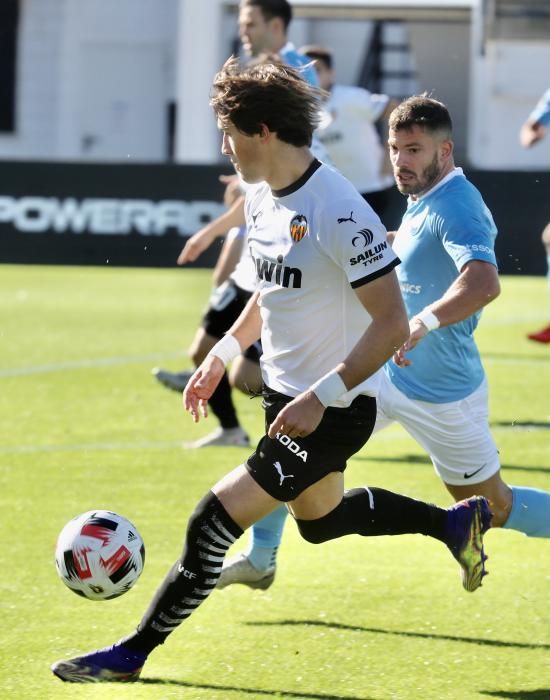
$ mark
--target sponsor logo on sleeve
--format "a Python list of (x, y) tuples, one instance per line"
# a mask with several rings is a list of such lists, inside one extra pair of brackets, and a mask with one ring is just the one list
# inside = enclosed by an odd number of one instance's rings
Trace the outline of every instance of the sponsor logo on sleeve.
[(365, 248), (373, 243), (374, 236), (371, 230), (365, 228), (357, 232), (357, 234), (352, 240), (352, 244), (354, 247)]

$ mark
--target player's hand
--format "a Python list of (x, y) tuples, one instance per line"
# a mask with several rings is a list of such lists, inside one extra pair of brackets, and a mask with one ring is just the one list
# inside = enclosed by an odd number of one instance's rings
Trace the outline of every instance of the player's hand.
[(189, 238), (187, 240), (177, 259), (177, 265), (183, 265), (190, 262), (194, 262), (204, 250), (206, 250), (212, 242), (212, 239), (203, 228)]
[(278, 432), (287, 435), (292, 438), (299, 437), (305, 437), (314, 431), (318, 426), (322, 419), (325, 409), (313, 391), (309, 390), (298, 396), (286, 405), (279, 413), (273, 422), (269, 427), (268, 436), (273, 439)]
[(427, 335), (429, 331), (425, 325), (418, 318), (414, 317), (410, 321), (410, 334), (408, 340), (393, 354), (393, 361), (400, 367), (407, 367), (412, 364), (411, 360), (406, 357), (406, 353), (415, 347), (421, 339)]
[(185, 410), (192, 414), (193, 422), (199, 422), (201, 416), (207, 419), (208, 413), (208, 400), (214, 392), (225, 372), (225, 366), (219, 357), (208, 355), (191, 377), (183, 393), (183, 403)]

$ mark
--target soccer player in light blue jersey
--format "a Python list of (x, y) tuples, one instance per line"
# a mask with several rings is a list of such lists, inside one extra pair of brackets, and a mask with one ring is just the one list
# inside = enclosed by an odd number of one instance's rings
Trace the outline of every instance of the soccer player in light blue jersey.
[[(473, 335), (478, 323), (481, 309), (498, 295), (500, 290), (494, 250), (495, 223), (479, 192), (454, 164), (451, 119), (447, 109), (441, 102), (425, 96), (416, 96), (404, 101), (392, 112), (389, 122), (389, 148), (396, 183), (401, 193), (408, 196), (408, 206), (398, 231), (390, 236), (401, 263), (396, 269), (410, 322), (410, 337), (385, 366), (377, 398), (378, 413), (375, 431), (395, 421), (400, 423), (430, 455), (436, 472), (457, 502), (476, 493), (489, 499), (493, 515), (492, 526), (513, 529), (534, 537), (550, 538), (550, 493), (537, 489), (507, 485), (502, 479), (498, 451), (489, 430), (487, 381)], [(276, 568), (269, 558), (274, 552), (256, 545), (251, 550), (228, 561), (217, 584), (220, 589), (235, 582), (262, 589), (271, 586)], [(253, 529), (268, 530), (268, 519), (256, 524)], [(273, 521), (277, 513), (283, 518), (285, 513), (280, 509), (270, 516)]]
[[(520, 142), (525, 148), (529, 148), (543, 139), (546, 135), (548, 126), (550, 125), (550, 87), (542, 96), (520, 130)], [(542, 242), (546, 252), (547, 262), (547, 279), (550, 286), (550, 223), (544, 229), (542, 235)], [(542, 343), (550, 343), (550, 324), (539, 331), (527, 335), (528, 339)]]

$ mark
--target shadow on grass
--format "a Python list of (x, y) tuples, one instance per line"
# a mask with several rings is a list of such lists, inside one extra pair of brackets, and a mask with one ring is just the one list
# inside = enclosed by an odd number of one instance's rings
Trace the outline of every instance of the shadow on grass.
[[(316, 620), (282, 620), (278, 621), (258, 621), (246, 622), (245, 624), (251, 626), (313, 626), (323, 627), (331, 629), (365, 632), (369, 633), (436, 640), (453, 641), (468, 643), (472, 643), (477, 645), (519, 649), (537, 649), (550, 650), (550, 644), (542, 643), (533, 643), (513, 642), (498, 640), (482, 639), (475, 637), (470, 637), (429, 633), (390, 630), (352, 625), (333, 622), (328, 622)], [(549, 695), (547, 700), (550, 700)]]
[(542, 688), (528, 691), (527, 690), (511, 691), (479, 691), (480, 693), (497, 699), (520, 700), (550, 700), (550, 688)]
[[(432, 467), (430, 459), (426, 455), (406, 454), (395, 457), (364, 455), (356, 455), (352, 459), (365, 462), (400, 463), (420, 464)], [(550, 473), (550, 467), (530, 466), (524, 466), (508, 464), (501, 464), (502, 469), (507, 470), (536, 473)]]
[(491, 422), (491, 426), (496, 427), (504, 427), (512, 429), (523, 430), (550, 430), (550, 423), (546, 421), (515, 421), (497, 421)]
[(151, 685), (169, 685), (181, 687), (224, 692), (232, 692), (239, 693), (239, 697), (245, 697), (249, 695), (282, 698), (297, 698), (303, 700), (375, 700), (366, 696), (345, 696), (321, 693), (309, 693), (306, 691), (297, 692), (281, 690), (273, 690), (209, 684), (193, 683), (184, 681), (174, 680), (146, 678), (142, 678), (136, 683)]

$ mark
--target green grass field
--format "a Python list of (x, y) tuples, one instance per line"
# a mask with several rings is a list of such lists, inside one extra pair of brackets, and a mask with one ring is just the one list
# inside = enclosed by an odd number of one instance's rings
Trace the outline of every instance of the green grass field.
[[(49, 663), (113, 642), (136, 625), (158, 583), (181, 549), (185, 524), (197, 501), (219, 476), (243, 460), (249, 451), (236, 448), (184, 451), (179, 443), (204, 435), (215, 423), (194, 425), (182, 409), (180, 397), (156, 385), (149, 371), (155, 364), (175, 369), (187, 363), (184, 353), (198, 323), (211, 284), (208, 270), (151, 270), (1, 266), (0, 271), (0, 471), (1, 479), (0, 558), (1, 614), (0, 699), (102, 699), (269, 700), (275, 698), (330, 700), (487, 700), (491, 698), (541, 700), (550, 698), (550, 543), (509, 532), (491, 531), (486, 538), (490, 573), (482, 589), (472, 595), (463, 592), (455, 562), (439, 542), (418, 536), (364, 539), (353, 537), (316, 547), (301, 541), (292, 522), (283, 543), (275, 585), (263, 594), (240, 586), (217, 592), (148, 661), (141, 682), (129, 686), (64, 684), (50, 674)], [(526, 341), (525, 333), (548, 322), (548, 294), (544, 278), (504, 278), (502, 296), (486, 310), (478, 335), (491, 386), (491, 419), (508, 482), (550, 489), (550, 348)], [(57, 534), (70, 517), (93, 508), (113, 509), (133, 520), (146, 541), (147, 561), (141, 580), (126, 596), (102, 604), (75, 597), (57, 578), (52, 558)], [(420, 448), (397, 426), (377, 436), (348, 466), (347, 485), (377, 484), (447, 506), (451, 502)], [(262, 433), (260, 402), (237, 397), (244, 425), (256, 439)]]

